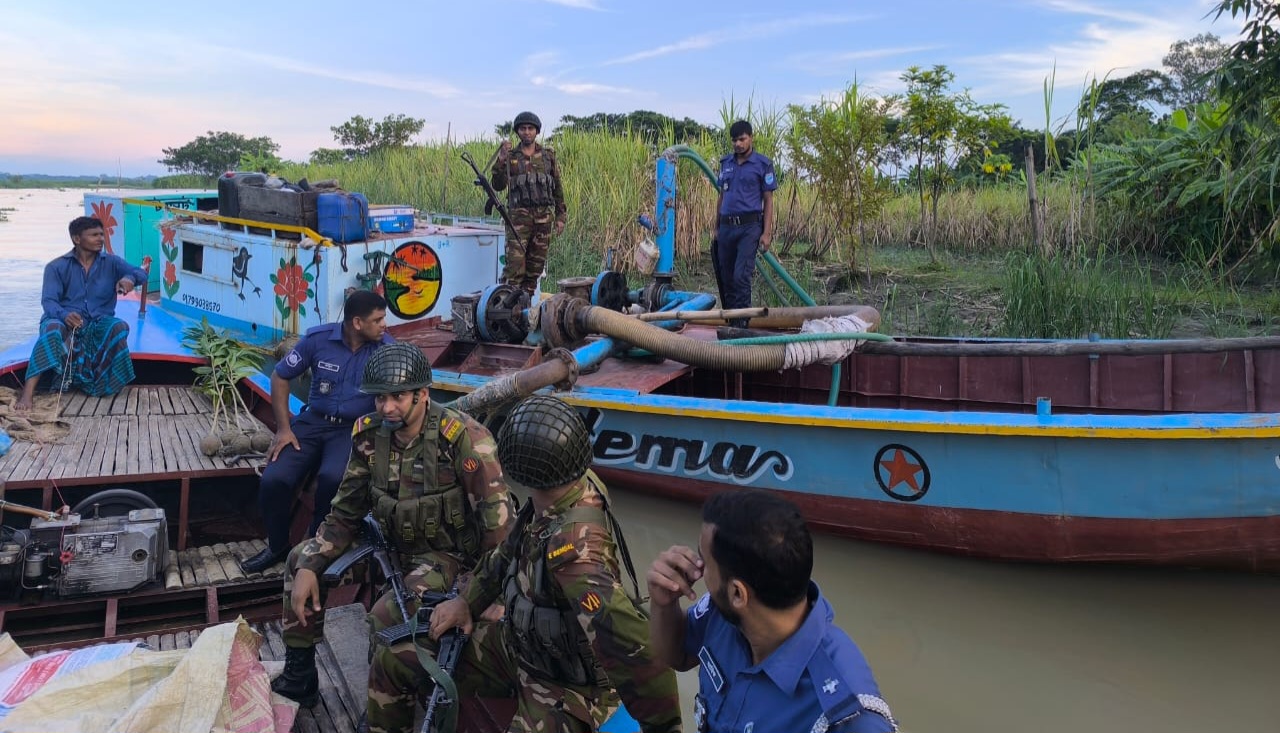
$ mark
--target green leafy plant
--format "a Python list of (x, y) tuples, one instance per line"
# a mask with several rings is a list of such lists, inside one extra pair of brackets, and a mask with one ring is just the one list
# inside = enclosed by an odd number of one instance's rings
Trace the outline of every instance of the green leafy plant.
[(193, 388), (209, 399), (213, 407), (209, 434), (200, 447), (207, 456), (218, 452), (239, 454), (248, 453), (250, 448), (260, 449), (261, 436), (251, 436), (253, 419), (237, 388), (240, 381), (261, 372), (262, 356), (258, 351), (211, 327), (205, 318), (200, 325), (187, 328), (183, 333), (183, 343), (197, 354), (208, 360), (208, 364), (192, 369), (197, 376)]

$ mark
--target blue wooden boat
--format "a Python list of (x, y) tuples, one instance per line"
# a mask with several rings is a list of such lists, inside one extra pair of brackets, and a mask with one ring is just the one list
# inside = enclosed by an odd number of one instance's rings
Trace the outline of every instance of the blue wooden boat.
[[(998, 559), (1057, 562), (1116, 562), (1275, 571), (1280, 564), (1280, 342), (1269, 338), (1180, 341), (1027, 341), (934, 339), (867, 343), (841, 361), (835, 383), (830, 365), (749, 371), (732, 351), (751, 349), (718, 342), (719, 313), (677, 319), (673, 313), (709, 308), (715, 297), (680, 291), (662, 274), (635, 290), (615, 272), (562, 282), (563, 293), (528, 302), (496, 282), (504, 233), (482, 222), (419, 223), (414, 230), (336, 246), (313, 231), (237, 220), (135, 200), (129, 204), (161, 211), (150, 253), (160, 272), (160, 299), (132, 319), (134, 356), (141, 364), (189, 359), (174, 334), (200, 318), (267, 346), (336, 317), (349, 288), (372, 287), (388, 294), (392, 334), (422, 347), (433, 363), (438, 398), (477, 398), (472, 407), (500, 407), (501, 399), (558, 384), (594, 430), (596, 468), (611, 484), (697, 502), (717, 489), (751, 487), (780, 491), (799, 504), (815, 527), (854, 538)], [(671, 271), (673, 212), (658, 211), (659, 273)], [(25, 344), (0, 355), (0, 373), (17, 371), (28, 357)], [(752, 329), (797, 322), (775, 308), (752, 319)], [(635, 323), (618, 336), (584, 332), (592, 328), (616, 328), (620, 318)], [(842, 309), (875, 324), (873, 308)], [(682, 361), (632, 348), (671, 349)], [(265, 376), (248, 387), (265, 398)], [(122, 318), (138, 302), (121, 301)]]

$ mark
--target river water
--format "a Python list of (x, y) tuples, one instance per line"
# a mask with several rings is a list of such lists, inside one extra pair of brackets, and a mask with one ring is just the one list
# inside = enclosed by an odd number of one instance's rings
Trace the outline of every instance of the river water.
[[(1199, 733), (1228, 729), (1236, 733), (1280, 732), (1280, 578), (1239, 574), (1123, 568), (1017, 565), (967, 559), (817, 536), (815, 577), (836, 608), (837, 622), (860, 644), (904, 729), (913, 733), (990, 733), (994, 731)], [(82, 191), (0, 190), (0, 205), (10, 220), (0, 225), (0, 298), (6, 305), (0, 324), (0, 349), (31, 337), (38, 321), (40, 280), (44, 263), (70, 248), (65, 225), (82, 211)], [(615, 501), (641, 575), (655, 554), (675, 542), (695, 546), (700, 524), (696, 507), (618, 491)], [(689, 730), (689, 698), (697, 682), (691, 673), (680, 676)]]

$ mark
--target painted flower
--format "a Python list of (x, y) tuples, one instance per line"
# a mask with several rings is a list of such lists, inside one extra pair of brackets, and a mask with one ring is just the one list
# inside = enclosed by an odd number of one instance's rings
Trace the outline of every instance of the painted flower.
[(292, 260), (280, 268), (276, 274), (274, 290), (276, 295), (284, 299), (289, 309), (296, 309), (307, 300), (309, 284), (305, 278), (303, 268)]
[(103, 225), (105, 240), (105, 249), (107, 253), (114, 253), (111, 242), (111, 237), (118, 223), (112, 213), (114, 203), (102, 202), (92, 202), (91, 207), (93, 212), (93, 216), (99, 220)]
[(163, 280), (166, 286), (172, 289), (177, 281), (176, 267), (174, 262), (166, 262), (163, 275)]

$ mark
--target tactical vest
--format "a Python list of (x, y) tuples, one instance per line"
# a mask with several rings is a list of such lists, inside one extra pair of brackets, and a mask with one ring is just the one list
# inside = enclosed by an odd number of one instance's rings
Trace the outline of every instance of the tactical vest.
[(409, 461), (412, 467), (407, 476), (403, 467), (405, 455), (401, 455), (402, 466), (398, 485), (391, 486), (389, 480), (391, 431), (380, 427), (376, 432), (370, 483), (373, 515), (403, 555), (418, 556), (434, 550), (476, 558), (481, 546), (480, 530), (470, 516), (473, 511), (465, 491), (458, 482), (454, 467), (455, 447), (461, 431), (450, 441), (446, 436), (444, 446), (440, 445), (442, 417), (459, 421), (460, 416), (446, 414), (446, 409), (432, 402), (421, 433), (422, 441), (418, 455)]
[(550, 207), (555, 205), (554, 190), (555, 181), (552, 175), (554, 167), (554, 155), (550, 149), (544, 147), (536, 157), (530, 157), (518, 152), (510, 157), (508, 165), (510, 199), (509, 204), (514, 208)]
[[(508, 643), (515, 649), (520, 665), (534, 677), (570, 686), (608, 688), (610, 684), (606, 673), (597, 661), (579, 622), (577, 606), (564, 596), (547, 567), (548, 543), (563, 526), (578, 522), (598, 524), (612, 529), (616, 545), (635, 581), (629, 555), (617, 524), (608, 511), (608, 501), (604, 488), (588, 476), (593, 485), (605, 500), (605, 508), (572, 506), (537, 536), (531, 555), (534, 559), (530, 574), (532, 585), (527, 595), (520, 587), (518, 569), (521, 563), (518, 551), (508, 566), (503, 589)], [(527, 501), (510, 536), (520, 548), (524, 530), (533, 517), (532, 501)]]

